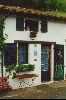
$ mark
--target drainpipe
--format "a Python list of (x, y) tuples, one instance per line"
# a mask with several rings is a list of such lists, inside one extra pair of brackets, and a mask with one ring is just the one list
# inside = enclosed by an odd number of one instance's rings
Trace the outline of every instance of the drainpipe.
[(2, 61), (1, 59), (1, 64), (2, 76), (3, 78), (3, 49), (2, 51), (1, 57)]

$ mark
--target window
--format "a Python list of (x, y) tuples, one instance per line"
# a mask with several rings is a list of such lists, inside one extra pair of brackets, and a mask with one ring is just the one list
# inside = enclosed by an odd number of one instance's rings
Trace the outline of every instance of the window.
[(26, 44), (18, 44), (18, 64), (24, 64), (28, 63), (28, 45)]
[[(28, 31), (33, 31), (37, 32), (38, 30), (38, 21), (34, 20), (25, 19), (25, 20), (24, 22), (24, 18), (16, 18), (16, 30), (19, 31), (24, 31), (25, 28), (25, 31), (30, 30)], [(24, 23), (25, 23), (25, 24), (24, 25)]]
[(16, 30), (19, 31), (24, 31), (24, 18), (16, 18)]
[[(16, 65), (17, 63), (17, 47), (16, 43), (6, 43), (5, 49), (4, 52), (4, 65), (6, 66), (15, 64), (13, 65)], [(25, 64), (28, 63), (28, 44), (20, 44), (22, 43), (18, 44), (18, 64)]]
[(42, 71), (45, 70), (43, 71), (48, 71), (49, 65), (49, 52), (42, 48), (41, 53), (41, 67)]
[(46, 33), (47, 31), (47, 20), (41, 20), (41, 31), (42, 33)]
[(16, 61), (17, 57), (16, 52), (16, 44), (14, 43), (6, 43), (5, 45), (4, 58), (4, 64), (5, 66), (14, 64), (15, 65), (16, 65)]
[(28, 30), (37, 32), (38, 30), (38, 21), (34, 20), (30, 20), (26, 19), (25, 24), (25, 30)]

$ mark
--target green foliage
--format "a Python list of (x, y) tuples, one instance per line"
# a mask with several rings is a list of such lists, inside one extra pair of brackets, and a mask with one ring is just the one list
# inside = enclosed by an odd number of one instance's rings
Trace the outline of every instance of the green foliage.
[(37, 36), (37, 32), (33, 31), (34, 32), (30, 32), (30, 37), (34, 37), (32, 38), (37, 37), (36, 34)]
[(56, 12), (56, 10), (66, 12), (66, 0), (30, 0), (28, 3), (28, 0), (5, 0), (7, 1), (3, 0), (0, 0), (0, 4), (8, 5), (12, 5), (16, 6), (14, 5), (19, 6), (31, 8), (43, 10), (47, 10), (51, 11), (55, 10)]
[(14, 66), (16, 65), (8, 65), (6, 68), (6, 72), (8, 72), (11, 76), (12, 74), (12, 79), (16, 78), (16, 74), (20, 72), (23, 72), (34, 71), (35, 67), (35, 65), (33, 64), (25, 64), (27, 65), (23, 64), (18, 65)]
[(27, 67), (29, 71), (34, 71), (35, 67), (34, 63), (32, 66), (32, 64), (28, 64)]
[(13, 76), (12, 79), (16, 78), (16, 74), (17, 73), (13, 72)]
[(16, 71), (17, 73), (22, 72), (30, 71), (34, 71), (35, 67), (34, 69), (34, 65), (30, 64), (24, 65), (26, 64), (21, 64), (16, 67)]
[(11, 75), (11, 73), (14, 69), (14, 65), (8, 65), (6, 69), (6, 72), (9, 72)]
[(9, 72), (11, 74), (13, 71), (17, 73), (21, 72), (34, 71), (35, 67), (34, 63), (33, 65), (31, 64), (25, 64), (27, 65), (23, 64), (19, 64), (19, 65), (14, 66), (16, 65), (8, 65), (6, 69), (6, 72)]
[(55, 74), (57, 79), (61, 79), (62, 81), (63, 75), (62, 64), (58, 64), (60, 65), (56, 65), (56, 70)]
[(5, 28), (4, 24), (5, 26), (4, 20), (5, 22), (6, 16), (0, 16), (0, 51), (4, 49), (5, 41), (7, 37), (7, 34), (3, 35), (3, 29)]

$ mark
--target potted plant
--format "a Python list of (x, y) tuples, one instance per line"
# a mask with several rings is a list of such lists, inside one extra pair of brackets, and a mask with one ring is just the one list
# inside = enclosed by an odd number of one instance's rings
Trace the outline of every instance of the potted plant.
[(18, 65), (16, 68), (16, 73), (22, 72), (33, 71), (34, 71), (35, 67), (34, 69), (34, 65), (30, 64), (24, 65), (26, 64), (20, 64), (22, 65)]
[(35, 31), (30, 31), (30, 37), (33, 38), (37, 37), (37, 32)]
[(34, 71), (35, 67), (35, 65), (33, 64), (21, 64), (17, 65), (16, 66), (14, 65), (8, 65), (6, 68), (6, 73), (7, 71), (10, 75), (14, 75), (13, 76), (12, 78), (16, 78), (16, 74), (20, 72), (23, 72)]

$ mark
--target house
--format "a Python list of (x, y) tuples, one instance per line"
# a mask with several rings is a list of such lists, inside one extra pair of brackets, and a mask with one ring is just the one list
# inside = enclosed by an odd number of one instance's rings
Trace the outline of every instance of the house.
[[(5, 69), (6, 69), (6, 66), (10, 64), (12, 65), (13, 64), (17, 65), (22, 64), (34, 64), (35, 66), (35, 67), (34, 71), (27, 72), (23, 72), (21, 73), (14, 79), (12, 79), (11, 75), (9, 78), (9, 82), (13, 89), (23, 88), (26, 87), (38, 85), (43, 83), (47, 81), (65, 80), (66, 72), (66, 51), (66, 35), (65, 37), (66, 31), (66, 17), (62, 16), (59, 16), (55, 14), (49, 13), (51, 12), (46, 12), (32, 9), (28, 9), (20, 7), (10, 6), (0, 5), (0, 14), (4, 16), (5, 15), (7, 15), (8, 16), (5, 21), (5, 28), (3, 33), (8, 35), (8, 39), (5, 42), (6, 45), (4, 53), (4, 63), (3, 68), (4, 66), (4, 71), (3, 75), (6, 76), (8, 75)], [(24, 75), (26, 76), (21, 76)]]

